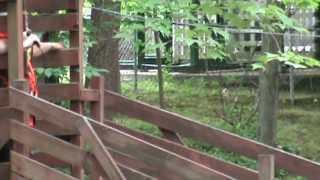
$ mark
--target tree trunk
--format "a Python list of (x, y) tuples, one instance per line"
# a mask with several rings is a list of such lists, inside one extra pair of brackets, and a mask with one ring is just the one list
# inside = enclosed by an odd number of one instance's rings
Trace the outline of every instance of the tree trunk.
[[(199, 60), (200, 53), (199, 50), (200, 48), (198, 44), (197, 43), (193, 43), (190, 47), (190, 57), (191, 65), (192, 65), (194, 69), (198, 70), (200, 61)], [(192, 0), (192, 2), (193, 4), (200, 5), (200, 0)], [(194, 16), (197, 16), (198, 14), (198, 12), (196, 11), (194, 12), (192, 12)], [(189, 27), (193, 30), (195, 27), (193, 26)], [(192, 21), (191, 23), (193, 23)]]
[[(261, 72), (260, 76), (259, 85), (260, 98), (259, 105), (259, 112), (260, 126), (259, 130), (260, 134), (260, 141), (264, 143), (272, 146), (276, 146), (276, 135), (277, 123), (276, 119), (278, 107), (280, 70), (279, 61), (271, 61), (266, 65), (265, 70)], [(263, 37), (263, 48), (264, 52), (276, 53), (283, 50), (283, 38), (281, 35), (273, 36), (266, 33)], [(274, 0), (267, 0), (267, 4), (272, 4)]]
[(260, 123), (260, 141), (271, 146), (275, 146), (276, 140), (276, 127), (277, 129), (276, 117), (278, 106), (278, 100), (279, 78), (279, 63), (275, 61), (266, 65), (265, 71), (261, 72), (259, 85), (260, 95), (259, 113)]
[[(316, 24), (315, 28), (317, 29), (316, 31), (316, 35), (320, 35), (320, 28), (319, 30), (320, 26), (320, 4), (315, 14), (316, 18)], [(320, 59), (320, 42), (318, 38), (317, 39), (316, 37), (314, 41), (316, 46), (315, 57), (318, 59)]]
[[(119, 52), (119, 40), (114, 38), (115, 33), (118, 31), (120, 24), (120, 19), (97, 10), (93, 9), (91, 17), (93, 21), (93, 24), (96, 29), (94, 36), (97, 42), (89, 51), (89, 55), (88, 58), (90, 63), (94, 66), (100, 68), (106, 69), (109, 71), (106, 75), (105, 82), (105, 88), (112, 91), (120, 93), (120, 87)], [(106, 7), (111, 10), (116, 11), (120, 11), (120, 4), (116, 3), (111, 0), (94, 0), (95, 6), (98, 7)]]
[[(162, 49), (158, 48), (157, 47), (156, 52), (157, 63), (158, 79), (159, 97), (159, 102), (160, 108), (164, 109), (165, 108), (164, 99), (164, 82), (162, 70), (161, 50)], [(154, 34), (155, 39), (155, 43), (158, 44), (160, 43), (160, 39), (159, 35), (160, 33), (155, 31)]]

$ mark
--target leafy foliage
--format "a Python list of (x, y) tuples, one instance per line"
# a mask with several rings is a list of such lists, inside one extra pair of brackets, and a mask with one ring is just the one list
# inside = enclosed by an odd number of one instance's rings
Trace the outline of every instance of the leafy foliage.
[(265, 65), (271, 61), (277, 61), (281, 62), (286, 65), (290, 66), (294, 68), (301, 68), (316, 67), (320, 67), (320, 62), (317, 60), (311, 57), (303, 56), (290, 51), (284, 53), (280, 52), (276, 54), (272, 53), (267, 53), (259, 58), (257, 63), (253, 64), (253, 69), (264, 69)]
[[(287, 29), (292, 29), (299, 32), (308, 32), (299, 23), (292, 18), (288, 16), (288, 11), (291, 7), (300, 8), (315, 8), (319, 5), (319, 0), (292, 0), (276, 1), (270, 4), (265, 4), (254, 1), (241, 0), (233, 1), (205, 0), (148, 0), (144, 1), (136, 0), (122, 0), (122, 12), (124, 17), (121, 29), (117, 37), (128, 40), (133, 39), (132, 34), (138, 31), (158, 31), (164, 36), (170, 37), (175, 36), (178, 41), (188, 46), (195, 44), (201, 47), (205, 46), (209, 48), (204, 57), (215, 59), (222, 59), (228, 57), (226, 50), (228, 43), (231, 43), (230, 39), (231, 33), (227, 28), (219, 26), (216, 22), (217, 17), (224, 19), (224, 25), (236, 28), (250, 28), (253, 21), (258, 23), (259, 27), (263, 30), (271, 33), (278, 32), (282, 32)], [(274, 60), (278, 60), (294, 66), (295, 67), (315, 66), (316, 62), (308, 57), (304, 58), (291, 52), (286, 53), (280, 53)], [(183, 19), (190, 23), (183, 25), (183, 27), (174, 32), (172, 30), (172, 24), (175, 24), (177, 19)], [(151, 45), (147, 44), (148, 51), (155, 50), (158, 46), (164, 49), (165, 43), (161, 43), (156, 45)], [(254, 69), (262, 68), (265, 64), (261, 62), (254, 65)], [(213, 38), (203, 38), (204, 36)], [(301, 66), (297, 65), (301, 63)]]

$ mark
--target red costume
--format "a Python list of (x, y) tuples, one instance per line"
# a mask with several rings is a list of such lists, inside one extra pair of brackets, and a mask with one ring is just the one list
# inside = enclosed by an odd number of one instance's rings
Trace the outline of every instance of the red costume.
[[(27, 73), (25, 76), (28, 81), (29, 87), (30, 88), (29, 90), (30, 94), (34, 96), (38, 96), (37, 78), (32, 64), (32, 54), (33, 54), (32, 50), (28, 50), (27, 68)], [(32, 115), (29, 116), (27, 124), (31, 127), (35, 127), (35, 117)], [(8, 37), (8, 33), (6, 32), (0, 32), (0, 39), (7, 39)], [(6, 77), (4, 77), (0, 76), (0, 80), (4, 82), (6, 86), (8, 81)]]
[(0, 32), (0, 39), (7, 39), (8, 35), (8, 33), (6, 32)]

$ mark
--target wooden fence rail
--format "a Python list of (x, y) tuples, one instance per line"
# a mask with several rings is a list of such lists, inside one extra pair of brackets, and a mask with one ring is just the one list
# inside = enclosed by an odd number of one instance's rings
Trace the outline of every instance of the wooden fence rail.
[[(107, 119), (104, 123), (108, 126), (112, 127), (118, 130), (126, 133), (130, 135), (157, 146), (170, 151), (184, 157), (208, 167), (209, 168), (222, 172), (236, 178), (240, 180), (258, 180), (258, 175), (257, 171), (253, 170), (234, 164), (227, 162), (197, 151), (187, 147), (180, 144), (175, 143), (168, 140), (156, 137), (134, 130), (121, 126)], [(93, 125), (94, 129), (97, 131), (95, 127), (99, 125)], [(95, 124), (95, 122), (89, 122)]]
[(90, 150), (95, 156), (109, 178), (112, 179), (118, 180), (126, 179), (101, 141), (97, 135), (92, 128), (90, 124), (85, 117), (66, 109), (57, 106), (53, 104), (39, 98), (36, 98), (22, 91), (18, 90), (14, 88), (9, 88), (9, 98), (10, 106), (19, 110), (42, 117), (59, 127), (67, 128), (80, 133), (84, 139), (85, 144), (88, 143)]
[(36, 180), (45, 180), (43, 179), (50, 180), (78, 180), (78, 179), (54, 169), (47, 166), (31, 159), (27, 157), (14, 152), (11, 152), (11, 171), (18, 175), (22, 176), (29, 179)]
[(185, 137), (193, 138), (197, 140), (200, 140), (227, 150), (231, 152), (235, 152), (253, 158), (257, 160), (260, 154), (273, 154), (275, 158), (275, 163), (277, 167), (282, 168), (292, 173), (312, 179), (318, 179), (320, 176), (320, 164), (298, 156), (286, 152), (243, 137), (212, 127), (211, 127), (181, 116), (146, 104), (141, 102), (134, 101), (120, 95), (105, 90), (105, 108), (111, 111), (119, 113), (151, 123), (163, 128), (176, 132)]
[(58, 106), (41, 99), (32, 97), (28, 94), (10, 87), (9, 92), (10, 106), (19, 110), (42, 117), (46, 117), (46, 120), (60, 127), (67, 127), (67, 128), (75, 131), (79, 131), (85, 140), (86, 143), (91, 143), (90, 147), (91, 151), (95, 156), (107, 174), (110, 172), (109, 166), (105, 162), (106, 158), (100, 154), (103, 152), (108, 152), (104, 146), (103, 143), (112, 149), (139, 159), (147, 163), (148, 165), (156, 167), (159, 174), (163, 176), (167, 176), (166, 179), (235, 179), (217, 171), (213, 170), (175, 154), (126, 134), (113, 128), (94, 121), (90, 125), (88, 120), (85, 117), (67, 110)]
[[(65, 162), (72, 165), (83, 167), (89, 174), (93, 174), (101, 176), (107, 179), (108, 175), (103, 171), (103, 169), (93, 155), (77, 146), (71, 144), (40, 131), (29, 127), (16, 121), (11, 121), (11, 139), (24, 144), (32, 148), (36, 148), (39, 152), (47, 154), (58, 159), (62, 162)], [(129, 179), (134, 179), (131, 177), (139, 177), (139, 179), (145, 179), (146, 177), (122, 165), (118, 166), (125, 171), (127, 174), (124, 175)], [(37, 157), (35, 154), (31, 157)], [(40, 159), (35, 158), (39, 161)]]
[(1, 179), (8, 180), (6, 179), (10, 179), (10, 164), (8, 163), (0, 163), (0, 175)]

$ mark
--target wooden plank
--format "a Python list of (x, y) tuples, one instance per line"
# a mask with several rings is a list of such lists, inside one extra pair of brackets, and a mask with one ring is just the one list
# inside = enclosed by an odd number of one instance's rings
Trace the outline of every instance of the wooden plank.
[[(45, 54), (39, 57), (37, 57), (33, 59), (33, 63), (35, 67), (51, 67), (51, 68), (67, 66), (77, 66), (78, 64), (77, 58), (78, 50), (76, 49), (64, 49), (62, 50), (56, 51), (52, 51)], [(6, 55), (0, 55), (0, 70), (7, 69), (8, 67), (8, 56)]]
[[(172, 177), (176, 177), (172, 173), (167, 171), (168, 170), (163, 170), (159, 171), (159, 165), (154, 165), (154, 163), (146, 163), (142, 160), (141, 159), (139, 160), (134, 158), (130, 158), (130, 157), (134, 157), (133, 155), (125, 156), (127, 155), (122, 155), (122, 153), (118, 151), (112, 150), (114, 149), (109, 149), (110, 152), (118, 164), (122, 164), (130, 168), (140, 171), (160, 179), (168, 179), (168, 176)], [(46, 162), (50, 161), (51, 162), (50, 165), (54, 165), (57, 166), (57, 164), (55, 164), (56, 160), (53, 160), (41, 157), (44, 159), (39, 162), (41, 162), (45, 161)], [(129, 177), (133, 177), (124, 172), (125, 176), (129, 179)], [(244, 178), (249, 176), (246, 176), (241, 179), (246, 179)], [(39, 158), (36, 159), (39, 160)], [(134, 175), (137, 176), (137, 174)], [(141, 178), (136, 178), (139, 179)]]
[[(51, 156), (43, 153), (35, 153), (37, 154), (33, 154), (32, 159), (33, 159), (39, 162), (47, 165), (51, 167), (67, 168), (70, 166), (66, 162), (62, 161)], [(156, 179), (152, 177), (141, 172), (135, 170), (122, 164), (118, 164), (119, 167), (124, 174), (128, 180), (138, 180), (136, 179), (143, 180), (154, 180)], [(96, 173), (96, 176), (103, 174), (103, 171), (94, 158), (90, 156), (88, 160), (87, 158), (86, 161), (87, 165), (84, 165), (88, 174), (92, 174), (91, 170)]]
[(77, 0), (62, 0), (56, 1), (58, 0), (45, 0), (47, 1), (39, 0), (27, 0), (26, 3), (26, 7), (27, 11), (31, 12), (35, 11), (40, 12), (50, 12), (60, 10), (64, 10), (71, 9), (76, 10), (77, 8)]
[(0, 106), (8, 106), (9, 104), (8, 89), (6, 88), (0, 88)]
[(230, 177), (189, 160), (170, 152), (142, 141), (129, 135), (123, 133), (115, 129), (94, 121), (92, 119), (92, 126), (90, 126), (89, 119), (41, 99), (32, 97), (28, 94), (10, 87), (10, 105), (13, 107), (26, 112), (40, 116), (60, 127), (65, 127), (69, 129), (79, 130), (84, 138), (84, 141), (87, 147), (92, 147), (88, 150), (93, 153), (105, 171), (110, 173), (111, 171), (110, 165), (106, 163), (107, 159), (105, 154), (101, 154), (105, 152), (112, 160), (111, 156), (104, 146), (103, 142), (111, 148), (123, 153), (139, 158), (148, 164), (158, 166), (159, 172), (168, 171), (167, 176), (173, 179), (176, 177), (178, 179), (234, 179)]
[(170, 141), (145, 134), (138, 131), (134, 130), (118, 125), (110, 120), (103, 121), (104, 123), (109, 126), (126, 133), (131, 135), (142, 140), (172, 152), (208, 167), (209, 168), (222, 172), (236, 178), (240, 180), (258, 180), (258, 175), (257, 171), (245, 168), (238, 165), (227, 162), (194, 150), (186, 147), (180, 144), (174, 143)]
[(274, 148), (249, 139), (240, 137), (240, 136), (212, 127), (200, 123), (173, 113), (159, 109), (141, 102), (134, 101), (117, 94), (107, 91), (105, 91), (105, 107), (109, 110), (143, 120), (156, 125), (176, 132), (186, 137), (194, 138), (225, 149), (234, 152), (253, 158), (257, 159), (259, 154), (274, 154), (276, 165), (293, 173), (313, 179), (319, 177), (320, 177), (320, 164), (284, 151), (279, 149)]
[(51, 135), (58, 136), (64, 136), (79, 135), (79, 133), (74, 131), (71, 131), (67, 129), (61, 128), (47, 121), (39, 119), (37, 119), (37, 123), (36, 127), (37, 129), (45, 132)]
[[(88, 153), (76, 146), (65, 142), (62, 140), (56, 138), (47, 134), (31, 128), (15, 121), (11, 121), (11, 132), (10, 134), (12, 139), (18, 142), (23, 143), (28, 146), (37, 149), (38, 151), (46, 153), (51, 156), (57, 158), (62, 162), (66, 162), (72, 165), (89, 168), (90, 170), (97, 169), (97, 163), (93, 163), (92, 157)], [(106, 173), (102, 176), (107, 177)], [(46, 157), (45, 155), (41, 157)], [(72, 156), (69, 155), (72, 154)], [(104, 173), (104, 171), (101, 172)], [(57, 161), (52, 161), (55, 162)]]
[[(84, 1), (82, 0), (78, 0), (78, 3), (76, 8), (78, 12), (78, 18), (77, 16), (78, 23), (76, 29), (76, 31), (70, 31), (69, 42), (70, 40), (70, 47), (73, 48), (78, 48), (78, 52), (77, 57), (78, 65), (76, 66), (71, 66), (70, 69), (70, 81), (73, 82), (83, 85), (83, 79), (82, 81), (83, 71), (83, 52), (84, 48), (83, 43), (84, 40), (83, 35), (83, 17), (82, 8)], [(85, 113), (84, 112), (84, 105), (82, 102), (78, 101), (71, 101), (70, 105), (70, 109), (75, 112), (81, 114)], [(115, 168), (114, 174), (117, 179), (125, 179), (120, 170), (116, 165), (115, 162), (111, 161), (111, 163)], [(80, 136), (75, 136), (70, 140), (74, 143), (81, 146), (83, 141)], [(81, 171), (82, 170), (77, 167), (72, 167), (72, 174), (78, 177), (82, 176), (81, 175)], [(69, 10), (69, 12), (73, 12), (73, 10)], [(111, 157), (109, 158), (113, 160)], [(110, 156), (109, 153), (108, 156)]]
[[(5, 16), (0, 16), (0, 32), (7, 32), (7, 17)], [(7, 5), (3, 6), (6, 7), (6, 6)]]
[(43, 179), (50, 180), (77, 180), (77, 179), (73, 177), (63, 173), (59, 171), (44, 165), (33, 160), (27, 157), (14, 152), (11, 152), (11, 170), (20, 175), (30, 179), (37, 180), (45, 180)]
[(10, 118), (15, 118), (13, 109), (9, 108), (0, 107), (0, 149), (8, 142), (9, 138), (9, 122)]
[(99, 100), (95, 102), (91, 102), (90, 106), (91, 112), (91, 118), (100, 122), (103, 122), (104, 118), (104, 83), (104, 79), (101, 75), (100, 77), (93, 77), (90, 82), (90, 88), (95, 89), (98, 93), (96, 94), (100, 95), (99, 98)]
[(7, 18), (8, 26), (8, 31), (6, 32), (10, 32), (8, 36), (8, 46), (9, 76), (9, 82), (11, 82), (15, 80), (20, 80), (24, 78), (24, 75), (23, 68), (24, 70), (23, 52), (23, 2), (21, 1), (10, 1), (8, 2), (7, 3), (7, 10), (8, 14)]
[(55, 67), (70, 66), (74, 66), (79, 65), (77, 59), (78, 49), (74, 48), (70, 48), (72, 49), (64, 49), (57, 51), (52, 51), (45, 54), (41, 56), (34, 59), (33, 62), (34, 66), (39, 67)]
[(52, 101), (66, 100), (85, 101), (96, 101), (100, 100), (100, 96), (99, 91), (91, 89), (80, 89), (80, 85), (75, 83), (70, 83), (72, 84), (39, 84), (39, 96), (45, 99)]
[(80, 97), (80, 85), (75, 83), (67, 84), (44, 84), (42, 83), (38, 85), (39, 89), (39, 96), (45, 99), (47, 99), (51, 101), (64, 100), (78, 100)]
[(64, 31), (71, 31), (69, 30), (77, 31), (78, 29), (78, 13), (69, 13), (64, 15), (58, 14), (45, 15), (33, 16), (29, 16), (29, 25), (33, 32), (45, 32)]
[(97, 159), (104, 170), (108, 175), (112, 179), (126, 179), (123, 175), (100, 139), (94, 131), (87, 119), (83, 116), (56, 105), (48, 102), (39, 98), (36, 98), (24, 92), (13, 88), (9, 88), (9, 100), (12, 107), (16, 108), (31, 114), (34, 114), (43, 118), (48, 121), (57, 126), (62, 127), (79, 132), (83, 138), (84, 142), (86, 143), (90, 142), (91, 151)]
[[(159, 168), (156, 165), (144, 162), (145, 161), (136, 158), (132, 156), (124, 154), (112, 149), (109, 149), (110, 152), (114, 158), (117, 162), (117, 163), (122, 164), (135, 170), (143, 173), (153, 177), (157, 179), (168, 179), (168, 173), (172, 174), (171, 172), (167, 172), (166, 170), (160, 172)], [(172, 178), (176, 177), (176, 175), (171, 177)]]
[(46, 152), (36, 152), (38, 153), (33, 153), (30, 158), (41, 163), (50, 166), (48, 167), (52, 167), (57, 168), (55, 167), (62, 168), (70, 168), (70, 163), (61, 160), (57, 158), (45, 153)]
[[(91, 102), (90, 105), (90, 117), (95, 120), (101, 122), (103, 122), (104, 118), (104, 106), (103, 102), (104, 102), (103, 96), (104, 92), (104, 79), (101, 77), (93, 77), (90, 79), (90, 83), (89, 87), (93, 89), (97, 90), (100, 96), (99, 100), (96, 102)], [(95, 176), (90, 176), (89, 179), (94, 180), (99, 180), (102, 178)]]
[[(101, 95), (99, 90), (93, 89), (86, 89), (82, 88), (80, 92), (80, 96), (79, 100), (84, 101), (99, 102), (101, 101), (101, 97), (103, 97), (103, 94)], [(104, 111), (100, 110), (103, 111), (99, 113), (103, 114), (101, 113)], [(100, 104), (102, 104), (101, 102)]]
[[(85, 167), (88, 172), (91, 173), (93, 172), (103, 176), (104, 178), (108, 178), (107, 177), (103, 170), (99, 165), (96, 159), (88, 153), (76, 146), (65, 142), (61, 140), (47, 134), (31, 128), (15, 121), (11, 122), (11, 133), (12, 139), (25, 144), (31, 147), (36, 148), (39, 152), (43, 152), (32, 156), (33, 159), (45, 164), (49, 165), (52, 167), (67, 167), (66, 163), (68, 163), (79, 166)], [(123, 165), (121, 165), (120, 169), (125, 170), (125, 176), (132, 180), (135, 177), (141, 177), (137, 179), (150, 179), (149, 176), (145, 175), (142, 173), (133, 170)], [(42, 153), (47, 153), (47, 155)], [(72, 156), (69, 155), (72, 154)]]
[(213, 170), (168, 151), (141, 140), (110, 127), (97, 122), (91, 121), (92, 127), (93, 127), (103, 142), (110, 148), (114, 150), (143, 161), (149, 165), (155, 167), (162, 176), (168, 176), (163, 179), (230, 179), (234, 179), (217, 171)]
[(10, 164), (8, 163), (0, 163), (0, 175), (1, 179), (5, 180), (9, 180), (10, 178)]
[(154, 178), (145, 174), (128, 167), (124, 165), (120, 164), (119, 165), (119, 166), (121, 170), (125, 175), (128, 180), (156, 180), (156, 178)]
[(274, 160), (274, 156), (272, 155), (259, 155), (259, 159), (258, 163), (259, 163), (258, 167), (259, 171), (259, 180), (274, 180), (275, 178), (275, 171)]
[[(0, 55), (0, 70), (6, 70), (8, 67), (8, 56), (6, 55)], [(1, 23), (0, 25), (1, 27)], [(1, 29), (0, 31), (1, 33)]]

